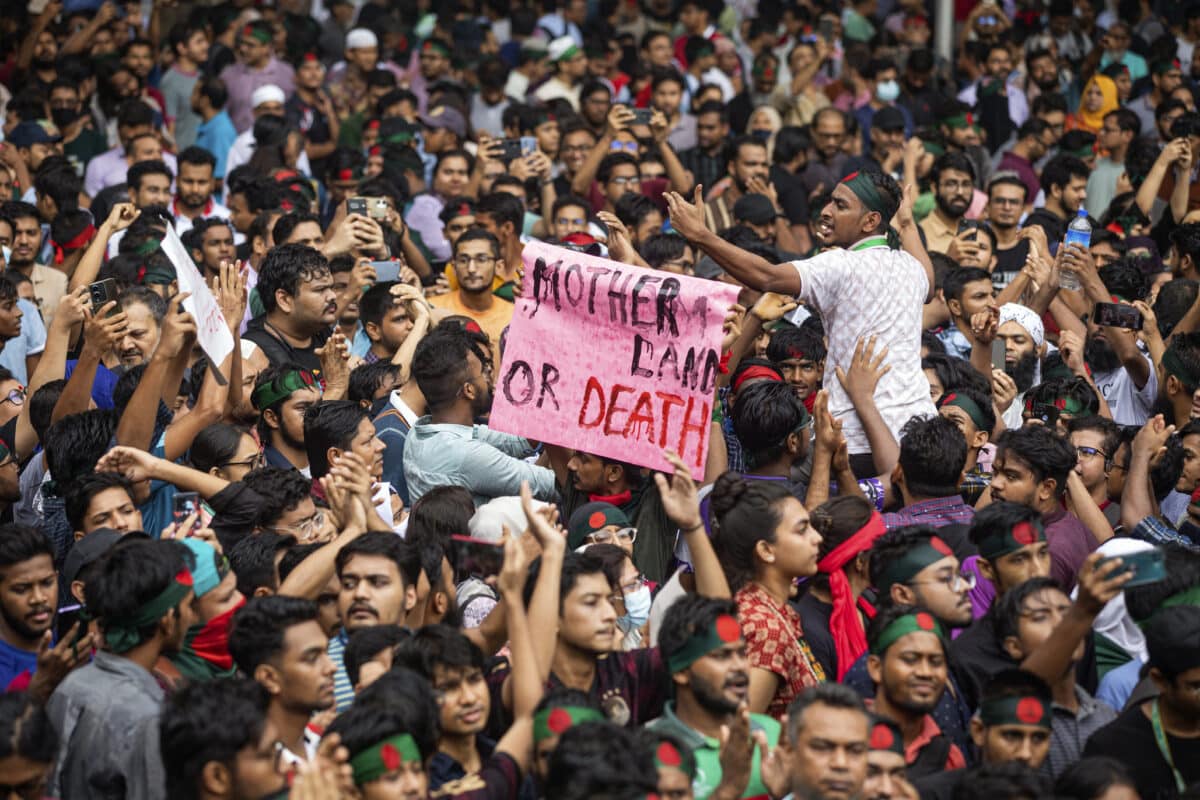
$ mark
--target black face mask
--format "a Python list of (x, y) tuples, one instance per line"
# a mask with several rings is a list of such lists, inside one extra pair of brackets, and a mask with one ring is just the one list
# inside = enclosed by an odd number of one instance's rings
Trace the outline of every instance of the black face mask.
[(76, 121), (80, 115), (78, 111), (72, 108), (51, 108), (50, 113), (51, 119), (58, 128), (64, 128)]
[(53, 70), (56, 65), (56, 60), (53, 58), (34, 58), (31, 63), (34, 69), (38, 71), (46, 71)]

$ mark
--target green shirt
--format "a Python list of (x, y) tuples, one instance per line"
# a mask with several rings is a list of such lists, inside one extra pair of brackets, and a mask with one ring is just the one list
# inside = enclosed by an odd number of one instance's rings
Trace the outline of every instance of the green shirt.
[[(677, 738), (691, 749), (696, 762), (696, 775), (693, 782), (693, 789), (696, 800), (704, 800), (712, 794), (720, 783), (722, 775), (719, 758), (720, 744), (718, 739), (705, 736), (691, 728), (675, 715), (673, 700), (665, 704), (663, 716), (649, 722), (646, 727), (654, 732), (668, 734)], [(781, 724), (769, 716), (751, 713), (751, 732), (761, 730), (765, 732), (769, 746), (774, 747), (778, 742), (781, 730)], [(761, 751), (756, 746), (753, 751), (753, 758), (750, 780), (742, 798), (749, 798), (767, 795), (767, 790), (761, 780)]]

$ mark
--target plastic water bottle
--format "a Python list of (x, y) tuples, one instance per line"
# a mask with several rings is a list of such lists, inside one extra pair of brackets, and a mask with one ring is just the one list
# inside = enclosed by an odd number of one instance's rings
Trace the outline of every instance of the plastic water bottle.
[[(1068, 226), (1063, 247), (1077, 244), (1085, 250), (1090, 247), (1091, 225), (1088, 220), (1086, 209), (1080, 208), (1076, 217)], [(1081, 285), (1077, 275), (1073, 270), (1061, 269), (1060, 274), (1059, 286), (1064, 289), (1079, 290)]]

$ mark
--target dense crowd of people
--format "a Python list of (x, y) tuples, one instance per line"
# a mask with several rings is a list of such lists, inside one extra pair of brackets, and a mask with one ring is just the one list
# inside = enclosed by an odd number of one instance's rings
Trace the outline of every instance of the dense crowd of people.
[[(950, 54), (936, 48), (933, 0), (237, 0), (215, 3), (0, 0), (0, 248), (0, 798), (385, 799), (1166, 800), (1200, 795), (1200, 3), (1153, 0), (992, 0), (954, 3)], [(737, 287), (722, 328), (683, 334), (721, 342), (703, 470), (664, 450), (665, 472), (593, 451), (580, 429), (542, 441), (488, 427), (499, 376), (521, 354), (510, 336), (541, 291), (524, 271), (533, 241), (563, 254)]]

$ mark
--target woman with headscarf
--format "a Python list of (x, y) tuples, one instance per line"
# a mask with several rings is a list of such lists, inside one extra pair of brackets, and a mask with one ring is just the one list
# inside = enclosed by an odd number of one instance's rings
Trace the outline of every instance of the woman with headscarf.
[(1103, 120), (1106, 115), (1119, 107), (1118, 92), (1115, 82), (1104, 75), (1096, 74), (1085, 84), (1078, 109), (1074, 114), (1069, 115), (1065, 125), (1067, 130), (1079, 129), (1098, 135), (1103, 126)]

